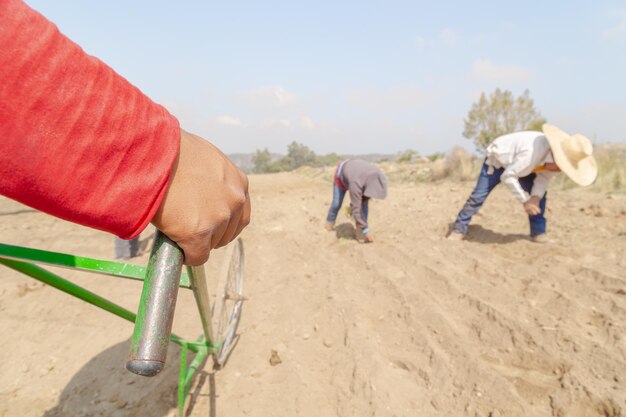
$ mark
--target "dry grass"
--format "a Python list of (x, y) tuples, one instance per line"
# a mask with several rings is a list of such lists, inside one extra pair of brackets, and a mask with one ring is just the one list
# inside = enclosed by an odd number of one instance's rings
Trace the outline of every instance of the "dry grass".
[(431, 180), (437, 181), (443, 179), (449, 179), (457, 181), (465, 181), (475, 179), (479, 174), (482, 161), (471, 155), (465, 149), (458, 147), (453, 147), (447, 154), (445, 158), (436, 160), (432, 164), (432, 175)]
[[(391, 161), (380, 162), (376, 164), (385, 174), (391, 183), (427, 182), (443, 180), (462, 181), (475, 181), (479, 174), (484, 159), (470, 154), (462, 148), (456, 147), (447, 152), (446, 157), (431, 161), (427, 158), (418, 158), (412, 162), (406, 163), (399, 163)], [(626, 193), (626, 145), (603, 145), (596, 147), (596, 158), (599, 169), (598, 180), (588, 188), (595, 191), (607, 193)], [(327, 167), (301, 167), (296, 171), (307, 176), (318, 178), (330, 182), (336, 166)], [(579, 187), (562, 174), (556, 176), (550, 185), (550, 190), (565, 190)]]
[[(626, 146), (622, 145), (601, 145), (595, 147), (595, 156), (598, 166), (598, 176), (595, 182), (587, 188), (595, 191), (607, 193), (622, 193), (626, 192)], [(579, 187), (564, 175), (558, 175), (553, 181), (550, 187), (552, 189), (565, 190)]]
[[(418, 157), (412, 162), (399, 163), (394, 161), (388, 161), (380, 162), (375, 164), (383, 171), (391, 183), (428, 182), (449, 179), (456, 181), (460, 181), (475, 180), (479, 173), (482, 160), (471, 155), (466, 151), (459, 147), (455, 147), (447, 153), (446, 157), (432, 161), (428, 158), (422, 157)], [(319, 178), (325, 180), (332, 181), (332, 176), (335, 170), (335, 166), (327, 167), (300, 167), (296, 171), (309, 177)]]

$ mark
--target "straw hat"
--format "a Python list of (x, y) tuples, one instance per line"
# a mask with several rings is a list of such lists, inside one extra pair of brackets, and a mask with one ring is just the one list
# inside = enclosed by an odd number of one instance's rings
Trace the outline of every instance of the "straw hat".
[(569, 135), (558, 128), (550, 124), (544, 124), (542, 128), (545, 135), (549, 143), (556, 165), (574, 182), (582, 186), (590, 185), (596, 179), (598, 170), (596, 162), (593, 156), (593, 146), (590, 140), (582, 134)]

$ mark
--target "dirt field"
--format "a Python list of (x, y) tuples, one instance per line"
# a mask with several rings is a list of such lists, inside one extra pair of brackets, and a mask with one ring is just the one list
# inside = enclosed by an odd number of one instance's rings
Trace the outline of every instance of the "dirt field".
[[(226, 368), (214, 374), (209, 366), (199, 375), (188, 409), (189, 416), (359, 416), (504, 416), (613, 417), (626, 415), (626, 194), (611, 196), (580, 190), (549, 193), (550, 244), (534, 244), (527, 239), (527, 221), (520, 207), (503, 187), (497, 189), (471, 227), (467, 241), (451, 242), (442, 238), (474, 184), (464, 183), (391, 184), (388, 200), (371, 202), (369, 219), (378, 241), (365, 245), (348, 238), (354, 230), (342, 212), (336, 234), (322, 229), (331, 194), (329, 182), (295, 173), (252, 176), (253, 221), (242, 235), (247, 257), (245, 286), (248, 297), (240, 327), (241, 338)], [(0, 266), (0, 417), (147, 416), (175, 416), (179, 347), (170, 345), (167, 369), (153, 380), (134, 376), (124, 370), (133, 325)], [(64, 222), (0, 198), (0, 238), (1, 242), (109, 259), (113, 256), (113, 237)], [(65, 275), (133, 310), (138, 305), (141, 283), (63, 271)], [(174, 331), (191, 339), (201, 333), (190, 291), (180, 290)], [(222, 258), (220, 250), (211, 258), (209, 275), (214, 277)], [(272, 366), (268, 360), (275, 349), (283, 363)], [(147, 230), (141, 237), (146, 244), (152, 234)], [(135, 261), (146, 264), (146, 254)]]

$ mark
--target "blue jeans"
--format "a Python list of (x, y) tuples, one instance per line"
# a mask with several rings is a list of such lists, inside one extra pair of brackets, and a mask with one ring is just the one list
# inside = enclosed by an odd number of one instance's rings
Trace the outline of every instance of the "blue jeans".
[[(343, 202), (346, 192), (341, 189), (338, 185), (334, 184), (333, 187), (333, 197), (331, 205), (328, 212), (327, 219), (327, 223), (335, 223), (338, 214)], [(364, 220), (367, 222), (368, 214), (368, 203), (369, 199), (365, 198), (362, 201), (361, 207)]]
[[(463, 234), (467, 233), (468, 226), (473, 215), (477, 213), (486, 200), (488, 195), (500, 182), (500, 178), (504, 170), (503, 168), (495, 169), (491, 175), (488, 174), (489, 165), (485, 164), (483, 166), (475, 188), (460, 212), (452, 228), (452, 231)], [(546, 220), (544, 216), (546, 207), (546, 192), (540, 201), (540, 214), (529, 216), (530, 230), (531, 237), (542, 234), (546, 232)], [(525, 177), (519, 179), (520, 184), (525, 191), (529, 193), (531, 192), (536, 174), (533, 173)]]

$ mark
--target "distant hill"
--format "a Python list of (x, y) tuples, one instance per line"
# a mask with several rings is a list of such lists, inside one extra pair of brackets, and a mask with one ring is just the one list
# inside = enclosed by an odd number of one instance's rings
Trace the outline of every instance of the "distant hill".
[[(240, 169), (247, 173), (251, 173), (254, 166), (252, 159), (255, 153), (235, 153), (227, 155)], [(389, 160), (394, 160), (397, 156), (397, 154), (366, 154), (362, 155), (343, 155), (347, 159), (362, 159), (371, 162), (379, 162)], [(276, 160), (284, 156), (283, 154), (271, 153), (272, 160)]]

